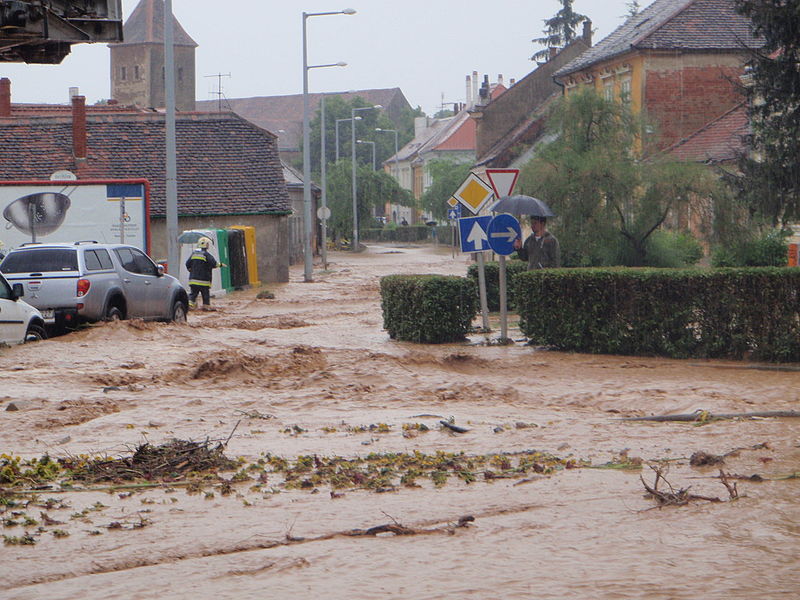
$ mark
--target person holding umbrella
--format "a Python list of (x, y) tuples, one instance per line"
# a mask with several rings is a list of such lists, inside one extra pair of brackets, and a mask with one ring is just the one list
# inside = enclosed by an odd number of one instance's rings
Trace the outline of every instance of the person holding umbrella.
[(530, 215), (532, 233), (523, 243), (518, 237), (514, 242), (514, 246), (520, 259), (528, 262), (528, 270), (547, 268), (556, 268), (561, 266), (559, 241), (546, 228), (547, 218), (556, 216), (545, 202), (534, 197), (523, 195), (503, 196), (489, 209), (493, 212), (506, 212), (519, 215), (525, 214)]
[(528, 270), (560, 267), (560, 246), (558, 240), (546, 228), (547, 217), (531, 216), (530, 220), (532, 232), (523, 244), (518, 237), (514, 242), (514, 246), (520, 259), (528, 262)]

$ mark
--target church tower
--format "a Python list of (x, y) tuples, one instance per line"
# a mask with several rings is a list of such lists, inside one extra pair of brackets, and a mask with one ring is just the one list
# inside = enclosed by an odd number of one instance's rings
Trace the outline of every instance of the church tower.
[[(163, 0), (141, 0), (123, 27), (124, 39), (122, 43), (111, 45), (111, 97), (123, 105), (135, 105), (147, 108), (165, 108), (164, 16), (165, 9)], [(184, 30), (173, 15), (176, 96), (176, 109), (180, 111), (195, 111), (195, 49), (198, 45)]]

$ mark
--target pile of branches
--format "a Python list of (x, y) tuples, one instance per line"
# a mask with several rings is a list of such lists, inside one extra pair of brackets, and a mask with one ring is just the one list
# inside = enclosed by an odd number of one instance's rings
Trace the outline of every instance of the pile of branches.
[[(655, 481), (651, 487), (640, 474), (640, 478), (648, 496), (656, 500), (658, 507), (665, 506), (680, 506), (685, 505), (694, 500), (700, 500), (717, 503), (724, 501), (717, 497), (703, 496), (689, 493), (690, 487), (676, 489), (666, 478), (663, 465), (649, 465), (655, 474)], [(730, 502), (739, 498), (736, 482), (730, 482), (730, 476), (720, 469), (719, 478), (728, 491)], [(659, 484), (663, 482), (665, 487), (659, 488)]]
[(236, 467), (236, 463), (223, 454), (224, 445), (220, 443), (211, 447), (208, 440), (201, 442), (174, 439), (157, 447), (147, 443), (139, 445), (130, 456), (113, 459), (97, 460), (88, 463), (79, 468), (73, 475), (73, 479), (91, 482), (107, 481), (160, 480), (174, 480), (191, 473), (228, 470)]

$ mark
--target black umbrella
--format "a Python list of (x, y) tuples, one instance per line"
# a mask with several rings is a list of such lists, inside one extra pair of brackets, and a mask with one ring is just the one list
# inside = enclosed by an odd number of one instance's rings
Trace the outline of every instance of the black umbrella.
[(545, 202), (539, 199), (525, 195), (503, 196), (488, 209), (492, 212), (505, 212), (517, 215), (529, 215), (539, 217), (554, 217), (556, 216)]

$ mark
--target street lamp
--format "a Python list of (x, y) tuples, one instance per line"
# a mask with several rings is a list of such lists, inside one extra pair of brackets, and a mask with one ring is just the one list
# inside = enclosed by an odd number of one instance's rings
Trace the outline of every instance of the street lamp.
[(311, 175), (310, 162), (310, 139), (308, 81), (308, 71), (312, 68), (319, 68), (337, 66), (345, 66), (345, 63), (338, 63), (309, 66), (307, 58), (307, 21), (308, 17), (335, 15), (342, 14), (349, 15), (356, 14), (354, 9), (348, 8), (341, 11), (310, 13), (302, 12), (303, 74), (303, 157), (304, 201), (303, 221), (304, 225), (304, 282), (313, 282), (313, 260), (311, 247), (312, 229), (312, 210), (310, 179)]
[[(336, 162), (340, 161), (339, 160), (339, 122), (351, 122), (354, 120), (351, 118), (345, 118), (343, 119), (337, 119), (335, 123), (335, 158)], [(357, 121), (363, 118), (358, 116), (354, 118)]]
[(352, 251), (358, 251), (359, 246), (358, 233), (358, 214), (357, 191), (356, 168), (356, 124), (355, 122), (356, 116), (355, 112), (364, 110), (379, 109), (383, 107), (380, 105), (373, 105), (373, 106), (357, 108), (353, 107), (351, 110), (351, 118), (353, 121), (351, 143), (352, 173), (352, 191), (353, 213), (353, 238)]
[[(398, 146), (398, 130), (389, 129), (375, 128), (375, 132), (388, 132), (394, 134), (395, 147), (394, 160), (395, 164), (395, 168), (397, 169), (398, 155), (399, 151)], [(394, 175), (399, 179), (397, 174)]]
[(356, 144), (368, 144), (372, 145), (372, 161), (373, 171), (377, 170), (376, 169), (376, 146), (375, 142), (369, 141), (360, 140), (356, 140)]
[[(399, 152), (398, 145), (398, 131), (393, 129), (376, 128), (375, 131), (378, 132), (388, 132), (394, 134), (395, 149), (394, 158), (394, 171), (393, 175), (399, 186), (400, 184), (400, 178), (398, 162), (398, 156)], [(391, 210), (391, 203), (388, 203), (389, 211), (387, 211), (387, 215)]]

